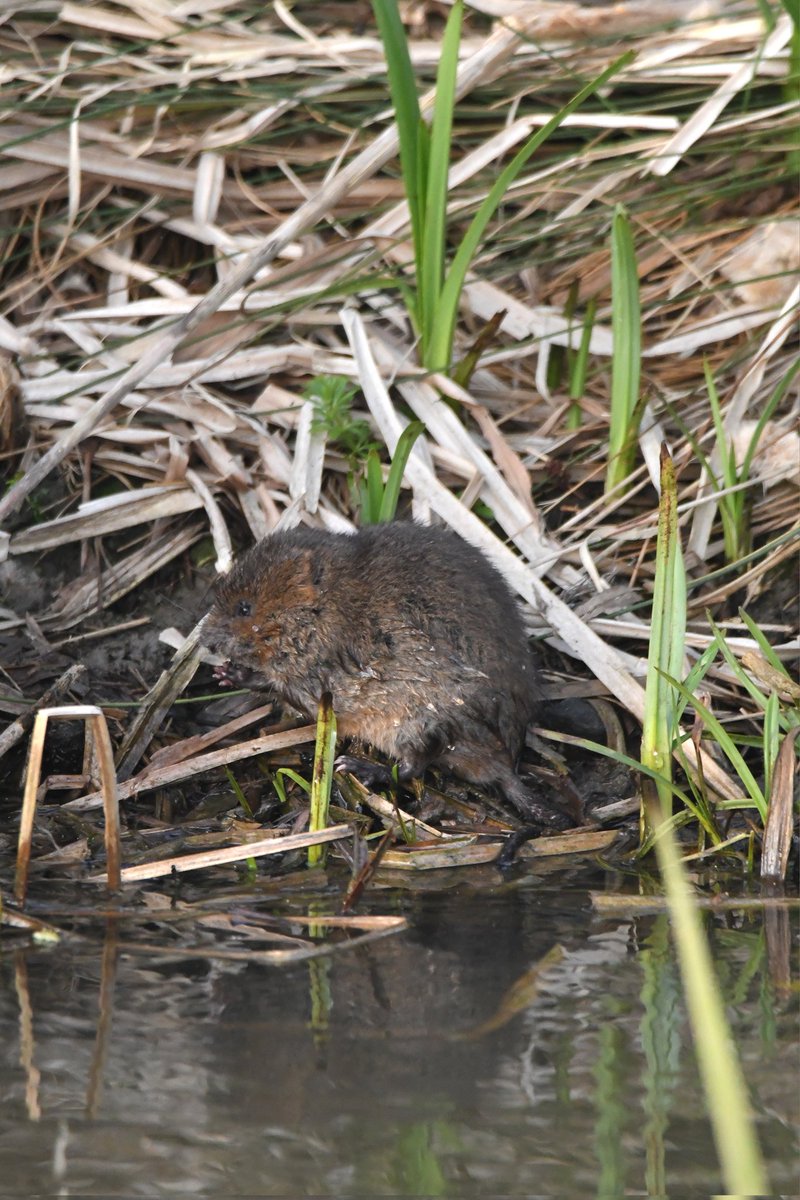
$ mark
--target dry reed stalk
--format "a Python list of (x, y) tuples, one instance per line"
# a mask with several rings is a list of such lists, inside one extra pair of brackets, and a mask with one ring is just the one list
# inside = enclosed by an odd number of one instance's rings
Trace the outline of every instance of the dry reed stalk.
[(104, 715), (100, 709), (92, 705), (73, 705), (61, 707), (40, 709), (35, 718), (30, 743), (21, 813), (14, 891), (16, 903), (23, 904), (26, 898), (33, 826), (38, 795), (47, 725), (51, 719), (77, 719), (85, 722), (85, 768), (90, 765), (91, 757), (96, 757), (101, 789), (100, 796), (104, 811), (104, 827), (107, 867), (104, 877), (110, 891), (117, 891), (120, 885), (120, 830), (119, 803), (111, 742)]
[[(284, 836), (276, 835), (238, 845), (186, 855), (181, 855), (149, 863), (144, 863), (122, 869), (120, 878), (122, 883), (142, 881), (180, 873), (264, 857), (334, 841), (352, 836), (352, 828), (347, 825), (336, 825), (313, 833), (292, 834)], [(89, 878), (94, 882), (107, 882), (107, 875), (103, 873)]]

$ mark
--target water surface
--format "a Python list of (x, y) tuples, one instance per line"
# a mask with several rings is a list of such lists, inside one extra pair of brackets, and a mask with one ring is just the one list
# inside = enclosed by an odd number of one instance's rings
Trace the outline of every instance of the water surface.
[[(281, 969), (204, 960), (172, 961), (105, 949), (100, 925), (79, 946), (5, 951), (0, 979), (0, 1031), (3, 1056), (0, 1161), (3, 1194), (107, 1196), (488, 1196), (601, 1197), (656, 1195), (705, 1196), (722, 1190), (665, 917), (607, 917), (592, 910), (590, 891), (619, 890), (622, 880), (592, 867), (568, 867), (545, 874), (537, 867), (505, 882), (491, 869), (454, 873), (372, 891), (362, 909), (408, 916), (408, 931), (328, 958)], [(794, 917), (750, 911), (709, 915), (706, 921), (745, 1073), (774, 1193), (797, 1191), (797, 1020), (785, 981), (790, 931), (797, 943)], [(247, 904), (274, 909), (254, 887)]]

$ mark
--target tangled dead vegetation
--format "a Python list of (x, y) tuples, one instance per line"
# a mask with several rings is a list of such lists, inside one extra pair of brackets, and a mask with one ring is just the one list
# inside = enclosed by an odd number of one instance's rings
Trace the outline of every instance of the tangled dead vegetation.
[[(761, 436), (747, 479), (749, 550), (739, 561), (725, 561), (716, 490), (697, 448), (713, 467), (720, 448), (704, 373), (707, 363), (722, 401), (724, 434), (739, 444), (796, 361), (800, 225), (796, 206), (798, 89), (790, 16), (777, 4), (770, 24), (758, 3), (661, 5), (656, 28), (650, 5), (476, 2), (470, 6), (458, 73), (450, 211), (453, 236), (480, 203), (506, 155), (625, 48), (635, 60), (544, 145), (512, 186), (473, 264), (462, 298), (456, 357), (481, 350), (467, 385), (420, 371), (401, 291), (412, 258), (382, 51), (368, 5), (188, 3), (171, 12), (127, 1), (104, 7), (36, 2), (6, 9), (0, 29), (2, 250), (0, 256), (0, 416), (7, 487), (0, 509), (8, 561), (69, 548), (71, 580), (38, 604), (6, 606), (0, 628), (50, 639), (94, 629), (100, 613), (131, 591), (146, 601), (146, 581), (196, 548), (225, 570), (236, 546), (297, 520), (345, 530), (356, 520), (352, 460), (318, 423), (305, 391), (314, 376), (344, 376), (358, 386), (353, 410), (391, 454), (410, 414), (426, 425), (404, 475), (414, 516), (441, 519), (486, 551), (526, 602), (535, 631), (597, 678), (609, 694), (640, 719), (656, 520), (658, 447), (667, 439), (678, 472), (681, 525), (691, 573), (689, 653), (714, 641), (703, 612), (711, 607), (738, 657), (758, 649), (736, 611), (758, 605), (798, 549), (797, 389), (789, 388)], [(624, 493), (605, 495), (611, 351), (611, 217), (624, 201), (635, 235), (641, 299), (644, 403), (636, 468)], [(430, 86), (438, 57), (441, 5), (406, 5), (420, 85)], [(792, 586), (781, 603), (776, 592), (761, 626), (783, 661), (798, 653)], [(724, 662), (711, 676), (724, 710), (750, 707)], [(575, 394), (573, 365), (593, 305), (586, 384)], [(710, 781), (730, 795), (724, 772), (709, 762)]]

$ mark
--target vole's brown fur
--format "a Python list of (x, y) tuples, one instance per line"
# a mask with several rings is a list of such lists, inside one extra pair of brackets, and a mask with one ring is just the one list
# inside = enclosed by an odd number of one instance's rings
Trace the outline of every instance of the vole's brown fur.
[(563, 815), (535, 799), (514, 771), (535, 706), (534, 665), (517, 605), (502, 578), (481, 553), (451, 532), (403, 522), (368, 527), (351, 536), (301, 528), (268, 536), (245, 554), (221, 583), (206, 628), (207, 644), (230, 658), (234, 670), (248, 669), (307, 717), (315, 715), (320, 695), (331, 692), (340, 734), (367, 743), (399, 761), (401, 779), (419, 776), (429, 764), (440, 764), (470, 782), (497, 785), (526, 818), (562, 827)]

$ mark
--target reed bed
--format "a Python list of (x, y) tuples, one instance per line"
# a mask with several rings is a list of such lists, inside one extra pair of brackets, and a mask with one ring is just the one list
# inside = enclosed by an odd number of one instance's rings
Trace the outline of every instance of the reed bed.
[[(800, 243), (797, 191), (800, 48), (788, 5), (743, 2), (589, 5), (528, 0), (480, 0), (467, 4), (456, 79), (446, 241), (455, 247), (510, 155), (625, 50), (634, 56), (541, 146), (511, 183), (472, 260), (460, 301), (451, 371), (424, 371), (403, 297), (413, 280), (413, 249), (382, 45), (368, 4), (305, 3), (262, 5), (196, 0), (165, 7), (143, 0), (94, 5), (6, 4), (0, 17), (0, 426), (3, 432), (2, 550), (10, 562), (71, 550), (71, 582), (34, 606), (0, 611), (3, 636), (25, 629), (48, 644), (98, 629), (111, 605), (130, 592), (148, 604), (148, 580), (195, 553), (226, 569), (236, 548), (297, 520), (348, 530), (358, 519), (358, 483), (366, 466), (315, 413), (308, 387), (318, 377), (341, 377), (354, 385), (347, 423), (364, 419), (387, 464), (409, 420), (425, 426), (406, 464), (401, 502), (417, 519), (441, 519), (488, 552), (527, 605), (532, 630), (586, 686), (641, 723), (655, 562), (660, 448), (667, 441), (676, 473), (678, 524), (688, 574), (686, 670), (722, 636), (731, 658), (718, 653), (702, 675), (709, 702), (724, 727), (757, 742), (768, 718), (747, 682), (778, 698), (788, 731), (798, 704), (781, 673), (798, 659), (796, 571), (800, 453), (796, 420)], [(628, 217), (640, 312), (641, 374), (630, 475), (608, 488), (614, 316), (612, 226), (622, 204)], [(405, 4), (412, 63), (428, 114), (447, 4)], [(735, 807), (743, 787), (729, 761), (698, 735), (683, 743), (684, 768), (699, 773), (715, 800)], [(768, 643), (777, 676), (764, 675), (765, 648), (739, 610), (744, 609)], [(16, 716), (25, 698), (9, 684), (3, 707)], [(126, 771), (152, 750), (153, 721)]]

